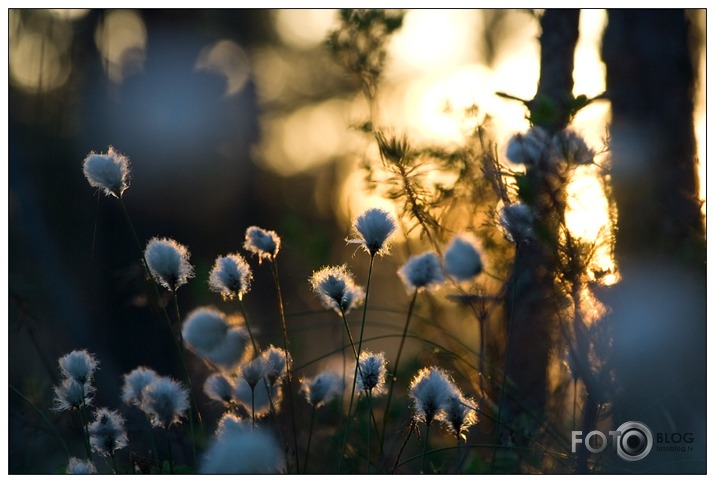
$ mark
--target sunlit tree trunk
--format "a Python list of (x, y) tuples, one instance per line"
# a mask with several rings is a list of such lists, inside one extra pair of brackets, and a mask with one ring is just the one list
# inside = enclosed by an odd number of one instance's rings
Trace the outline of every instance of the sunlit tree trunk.
[(705, 470), (706, 310), (704, 232), (699, 201), (693, 121), (695, 78), (691, 26), (684, 10), (611, 10), (603, 42), (602, 55), (607, 67), (607, 90), (612, 110), (612, 189), (618, 212), (616, 255), (622, 280), (608, 301), (612, 308), (613, 342), (613, 366), (618, 388), (614, 409), (615, 425), (634, 419), (646, 423), (654, 433), (693, 433), (692, 450), (685, 455), (662, 452), (636, 463), (626, 463), (628, 471), (681, 472), (701, 472)]
[[(528, 203), (535, 215), (537, 237), (530, 242), (517, 244), (512, 270), (504, 291), (504, 302), (507, 327), (506, 374), (506, 395), (502, 401), (503, 412), (502, 417), (509, 427), (528, 427), (529, 439), (523, 439), (523, 435), (507, 430), (500, 435), (522, 447), (538, 439), (542, 424), (547, 400), (548, 370), (554, 339), (559, 308), (560, 292), (554, 277), (558, 261), (558, 239), (560, 226), (563, 222), (565, 206), (563, 180), (539, 166), (528, 166), (524, 182), (528, 184), (531, 196), (520, 201)], [(578, 38), (579, 10), (547, 10), (541, 17), (541, 69), (537, 95), (528, 103), (532, 122), (553, 134), (566, 126), (569, 120), (569, 106), (572, 99), (574, 55), (575, 46)], [(539, 465), (538, 461), (522, 461), (519, 468), (503, 468), (509, 471), (530, 471), (525, 465)]]

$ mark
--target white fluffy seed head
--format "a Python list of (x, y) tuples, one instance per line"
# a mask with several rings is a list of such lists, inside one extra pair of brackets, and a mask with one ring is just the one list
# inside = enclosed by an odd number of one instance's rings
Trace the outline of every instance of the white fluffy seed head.
[(462, 433), (478, 421), (476, 410), (478, 408), (477, 404), (473, 399), (464, 397), (458, 389), (457, 392), (449, 396), (443, 406), (443, 411), (440, 418), (449, 431), (457, 438), (461, 437)]
[(398, 270), (398, 274), (410, 293), (416, 290), (433, 290), (439, 287), (444, 280), (444, 273), (439, 259), (436, 253), (432, 252), (427, 252), (420, 255), (410, 257), (406, 263)]
[[(255, 385), (252, 387), (244, 376), (246, 375), (242, 373), (236, 378), (232, 392), (234, 401), (244, 408), (248, 414), (254, 413), (256, 418), (261, 418), (270, 414), (272, 404), (276, 411), (278, 411), (282, 396), (281, 386), (277, 384), (273, 386), (265, 376), (254, 381)], [(254, 375), (250, 375), (248, 379), (253, 379)]]
[(250, 357), (251, 353), (250, 338), (248, 333), (244, 326), (233, 323), (223, 313), (212, 307), (200, 307), (189, 313), (182, 326), (182, 335), (185, 345), (198, 355), (225, 370), (230, 370)]
[(413, 379), (410, 385), (410, 397), (412, 398), (416, 417), (420, 420), (429, 425), (435, 419), (442, 417), (445, 405), (450, 397), (457, 395), (458, 392), (451, 379), (443, 370), (436, 367), (422, 368)]
[(189, 313), (184, 321), (182, 328), (182, 336), (185, 344), (191, 349), (202, 355), (210, 353), (217, 347), (223, 343), (229, 328), (229, 325), (224, 314), (216, 309), (211, 307), (201, 307), (193, 310)]
[(483, 269), (482, 261), (480, 256), (477, 242), (473, 235), (466, 233), (456, 236), (452, 239), (445, 252), (444, 258), (445, 268), (446, 272), (459, 281), (463, 281), (470, 280), (480, 274)]
[(224, 256), (221, 256), (216, 259), (209, 276), (209, 289), (220, 294), (226, 300), (230, 300), (237, 296), (239, 300), (250, 290), (252, 278), (252, 273), (250, 267), (244, 258), (240, 254), (235, 253)]
[(91, 382), (94, 372), (98, 366), (98, 362), (94, 356), (90, 354), (85, 350), (75, 350), (59, 358), (58, 362), (63, 376), (69, 378), (76, 380), (78, 383), (83, 384)]
[(521, 203), (514, 203), (503, 207), (500, 213), (499, 222), (503, 228), (507, 239), (512, 242), (517, 243), (526, 242), (532, 239), (535, 235), (534, 228), (534, 216), (533, 212), (529, 206)]
[(189, 407), (189, 395), (188, 390), (184, 388), (182, 384), (169, 377), (160, 376), (153, 381), (143, 389), (141, 398), (140, 409), (147, 415), (153, 427), (169, 428), (170, 425), (180, 423), (186, 412)]
[(371, 392), (372, 397), (379, 395), (386, 391), (385, 382), (387, 370), (386, 369), (387, 362), (383, 352), (377, 354), (367, 351), (363, 351), (359, 357), (359, 365), (358, 378), (356, 382), (358, 390)]
[(253, 428), (251, 421), (243, 421), (232, 415), (227, 414), (221, 420), (215, 437), (211, 442), (204, 454), (198, 472), (202, 474), (274, 474), (285, 473), (285, 464), (282, 452), (274, 437), (268, 432), (261, 428)]
[(363, 289), (355, 284), (353, 276), (345, 264), (340, 266), (331, 266), (325, 267), (313, 273), (310, 279), (310, 283), (314, 292), (319, 298), (324, 307), (328, 309), (332, 308), (339, 314), (343, 313), (347, 314), (353, 309), (360, 306), (363, 302), (365, 298), (365, 293)]
[(301, 386), (301, 390), (305, 395), (307, 402), (316, 408), (321, 407), (329, 403), (343, 391), (342, 377), (332, 371), (324, 371), (311, 378), (303, 380)]
[(570, 130), (561, 131), (555, 134), (553, 138), (553, 144), (554, 154), (564, 160), (568, 163), (578, 165), (584, 165), (593, 163), (595, 154), (593, 150), (589, 148), (584, 139), (574, 131)]
[(271, 345), (261, 353), (261, 359), (263, 360), (265, 375), (271, 384), (280, 384), (287, 373), (287, 368), (291, 363), (291, 359), (290, 354), (286, 354), (284, 350)]
[(114, 148), (110, 146), (106, 154), (97, 154), (93, 152), (86, 157), (83, 162), (83, 172), (90, 185), (103, 191), (108, 196), (113, 196), (120, 198), (125, 190), (129, 187), (130, 179), (129, 158), (118, 153)]
[(528, 130), (524, 135), (520, 133), (513, 136), (507, 144), (506, 151), (507, 159), (513, 163), (518, 164), (526, 164), (533, 165), (541, 163), (550, 156), (550, 141), (548, 133), (542, 127), (534, 126)]
[(187, 248), (174, 240), (169, 238), (162, 238), (154, 237), (148, 243), (144, 253), (144, 257), (150, 271), (156, 282), (160, 284), (169, 290), (174, 291), (186, 283), (194, 276), (193, 266), (189, 262), (190, 253)]
[(217, 373), (211, 375), (207, 378), (203, 387), (204, 392), (209, 398), (226, 404), (232, 400), (232, 381), (222, 374)]
[(79, 409), (83, 406), (91, 406), (95, 389), (88, 383), (82, 384), (74, 379), (67, 378), (62, 380), (59, 386), (54, 387), (54, 404), (52, 408), (55, 411), (62, 411), (74, 409)]
[(378, 255), (384, 255), (388, 253), (389, 249), (387, 242), (390, 237), (396, 230), (396, 223), (394, 217), (388, 212), (378, 208), (370, 208), (355, 219), (353, 227), (357, 238), (347, 240), (350, 243), (356, 243), (361, 245), (371, 257)]
[(276, 258), (280, 250), (281, 240), (277, 233), (273, 231), (260, 228), (256, 226), (251, 226), (246, 230), (244, 248), (259, 257), (259, 264), (264, 259), (272, 261)]
[(78, 458), (74, 457), (70, 457), (67, 468), (66, 473), (73, 475), (83, 475), (96, 474), (97, 472), (95, 465), (91, 461), (87, 460), (82, 460)]
[(106, 408), (101, 408), (96, 411), (94, 421), (88, 425), (89, 441), (91, 446), (94, 451), (103, 456), (112, 456), (118, 450), (127, 446), (128, 440), (126, 431), (124, 427), (124, 420), (118, 412), (110, 410)]
[(121, 399), (125, 404), (139, 406), (141, 400), (142, 390), (159, 376), (154, 370), (146, 367), (141, 366), (124, 375), (124, 383), (122, 389)]

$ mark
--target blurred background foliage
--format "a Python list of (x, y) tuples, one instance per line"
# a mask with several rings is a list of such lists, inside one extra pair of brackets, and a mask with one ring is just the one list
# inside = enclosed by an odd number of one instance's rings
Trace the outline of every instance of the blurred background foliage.
[[(86, 348), (101, 360), (96, 405), (118, 408), (121, 375), (141, 364), (179, 377), (178, 364), (118, 204), (93, 192), (82, 175), (81, 162), (90, 151), (105, 152), (110, 144), (132, 160), (132, 183), (124, 198), (142, 242), (153, 236), (169, 236), (190, 248), (197, 275), (180, 294), (182, 313), (205, 303), (234, 311), (207, 290), (208, 271), (217, 255), (240, 250), (246, 227), (253, 224), (277, 231), (283, 240), (280, 261), (297, 375), (313, 373), (321, 366), (337, 364), (338, 358), (309, 363), (341, 343), (342, 326), (321, 310), (306, 281), (322, 265), (348, 262), (360, 279), (367, 271), (367, 259), (345, 244), (352, 218), (368, 207), (379, 206), (399, 214), (399, 189), (371, 169), (380, 158), (377, 144), (364, 135), (367, 121), (389, 127), (395, 134), (407, 133), (415, 150), (429, 159), (421, 175), (427, 189), (462, 207), (451, 212), (450, 230), (483, 230), (487, 270), (497, 275), (479, 288), (495, 293), (512, 252), (489, 223), (490, 214), (469, 210), (477, 205), (456, 190), (447, 154), (468, 145), (478, 125), (493, 152), (501, 156), (508, 137), (529, 127), (524, 105), (495, 95), (500, 91), (525, 100), (534, 97), (539, 75), (538, 19), (534, 12), (510, 10), (418, 10), (406, 12), (400, 27), (386, 41), (379, 90), (368, 92), (332, 57), (326, 41), (340, 23), (335, 10), (58, 10), (10, 9), (9, 14), (9, 382), (38, 407), (48, 411), (58, 376), (56, 358), (74, 349)], [(610, 248), (609, 208), (600, 179), (592, 166), (580, 167), (569, 187), (568, 229), (600, 247), (592, 272), (619, 279)], [(9, 394), (9, 469), (11, 473), (55, 473), (68, 461), (58, 439), (21, 398)], [(380, 260), (373, 281), (373, 337), (393, 332), (401, 325), (408, 299), (394, 272), (410, 254), (430, 247), (418, 228), (412, 230), (407, 216), (394, 255)], [(600, 10), (583, 10), (576, 56), (574, 93), (594, 97), (605, 91), (605, 68), (598, 53), (607, 13)], [(256, 282), (245, 303), (265, 343), (279, 341), (279, 322), (269, 271), (252, 262)], [(460, 310), (424, 312), (420, 329), (428, 339), (459, 341), (473, 352), (480, 346), (474, 320)], [(608, 104), (596, 102), (581, 111), (572, 124), (597, 151), (605, 145)], [(442, 362), (451, 355), (410, 343), (421, 363)], [(696, 134), (705, 136), (704, 91), (696, 95)], [(71, 435), (72, 418), (52, 414), (60, 429)], [(394, 347), (390, 339), (374, 341), (371, 351)], [(194, 390), (202, 405), (208, 403), (198, 388)], [(192, 370), (206, 372), (197, 359)], [(703, 142), (699, 143), (700, 160), (705, 160)], [(704, 27), (704, 15), (694, 18)]]

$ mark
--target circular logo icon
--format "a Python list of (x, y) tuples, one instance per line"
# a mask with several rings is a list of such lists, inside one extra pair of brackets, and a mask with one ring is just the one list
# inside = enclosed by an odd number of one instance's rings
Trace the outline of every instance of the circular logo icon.
[(651, 451), (653, 444), (653, 438), (652, 433), (646, 425), (640, 422), (634, 421), (630, 421), (620, 425), (617, 429), (617, 452), (618, 456), (627, 461), (633, 462), (638, 461), (646, 457)]

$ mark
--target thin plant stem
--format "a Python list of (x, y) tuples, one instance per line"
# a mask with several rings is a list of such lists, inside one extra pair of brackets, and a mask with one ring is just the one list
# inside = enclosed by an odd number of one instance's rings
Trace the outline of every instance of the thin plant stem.
[(252, 426), (252, 431), (255, 431), (255, 391), (254, 387), (251, 387), (251, 406)]
[(110, 454), (111, 461), (113, 469), (113, 471), (115, 475), (119, 474), (118, 471), (118, 470), (115, 457), (114, 455), (114, 451), (113, 450)]
[(308, 465), (310, 448), (312, 440), (312, 435), (314, 426), (314, 422), (316, 410), (315, 406), (312, 407), (310, 422), (309, 425), (309, 432), (304, 462), (303, 469), (303, 473), (307, 474)]
[(366, 315), (368, 303), (368, 299), (370, 291), (370, 287), (372, 271), (374, 262), (374, 254), (370, 256), (370, 260), (365, 292), (365, 297), (363, 305), (363, 310), (360, 333), (358, 343), (357, 353), (360, 354), (362, 350), (362, 346), (366, 319)]
[(345, 394), (347, 371), (347, 358), (345, 350), (346, 346), (345, 339), (345, 333), (342, 329), (340, 331), (341, 335), (341, 339), (342, 368), (342, 384), (340, 393), (339, 404), (340, 411), (339, 412), (340, 419), (339, 423), (339, 427), (343, 427), (345, 423), (343, 422), (344, 416), (344, 406)]
[(166, 431), (165, 430), (167, 443), (168, 459), (170, 475), (174, 473), (173, 463), (173, 459), (171, 443), (168, 427)]
[(460, 441), (460, 436), (458, 432), (456, 439), (457, 441), (457, 446), (456, 457), (454, 473), (458, 473), (461, 463), (461, 449), (462, 447)]
[(410, 302), (406, 319), (397, 354), (393, 368), (393, 374), (390, 380), (390, 385), (388, 391), (387, 400), (383, 417), (382, 437), (380, 447), (384, 448), (384, 440), (386, 433), (387, 420), (394, 389), (394, 385), (397, 379), (397, 372), (406, 337), (416, 300), (418, 292), (415, 291)]
[(278, 273), (277, 262), (274, 257), (271, 261), (272, 272), (277, 292), (282, 328), (283, 341), (286, 358), (286, 371), (288, 390), (288, 398), (291, 415), (291, 420), (294, 446), (294, 450), (296, 469), (296, 473), (300, 473), (299, 464), (296, 424), (295, 421), (295, 413), (292, 392), (292, 379), (291, 370), (289, 362), (289, 347), (287, 329), (282, 292)]
[(345, 311), (341, 309), (341, 315), (350, 343), (355, 359), (355, 367), (350, 399), (347, 416), (347, 422), (340, 456), (338, 460), (338, 475), (340, 472), (347, 443), (351, 429), (352, 418), (351, 416), (355, 393), (355, 391), (358, 373), (362, 374), (360, 369), (359, 360), (359, 355), (355, 346), (351, 331), (345, 315)]
[(88, 424), (84, 416), (84, 411), (87, 406), (86, 405), (84, 396), (83, 395), (82, 405), (78, 408), (78, 412), (83, 430), (83, 438), (86, 452), (89, 460), (92, 461), (92, 457), (90, 445), (89, 441)]
[(149, 436), (151, 448), (153, 453), (154, 459), (157, 469), (161, 470), (161, 462), (159, 456), (159, 454), (156, 443), (156, 439), (154, 435), (150, 421), (148, 418), (144, 420), (147, 422), (147, 428), (146, 430)]
[(35, 411), (39, 414), (52, 429), (53, 431), (59, 439), (65, 451), (68, 458), (70, 457), (70, 453), (66, 443), (64, 439), (56, 426), (52, 422), (46, 414), (41, 410), (29, 399), (21, 392), (11, 384), (9, 384), (9, 388), (16, 394)]
[[(367, 467), (366, 471), (369, 475), (371, 466), (370, 461), (371, 439), (371, 435), (372, 421), (369, 421), (367, 427), (367, 448), (366, 453)], [(369, 413), (371, 420), (373, 415), (372, 408), (372, 388), (371, 390), (366, 391)]]
[(422, 459), (421, 465), (420, 474), (424, 474), (425, 465), (429, 434), (430, 433), (431, 421), (430, 422), (426, 424), (425, 436), (423, 444), (423, 448)]
[(258, 355), (260, 351), (253, 334), (249, 324), (247, 315), (244, 304), (243, 305), (242, 299), (238, 296), (239, 305), (241, 312), (243, 316), (245, 325), (250, 338), (255, 355)]
[[(195, 465), (198, 462), (196, 450), (194, 423), (194, 411), (200, 425), (201, 421), (201, 417), (192, 390), (192, 384), (185, 357), (183, 348), (184, 346), (183, 337), (180, 325), (179, 326), (177, 331), (178, 335), (177, 348), (182, 366), (185, 376), (191, 401), (192, 408), (188, 411), (189, 415), (189, 423), (191, 436), (193, 460)], [(177, 320), (177, 324), (180, 324), (181, 318), (176, 290), (172, 290)]]

